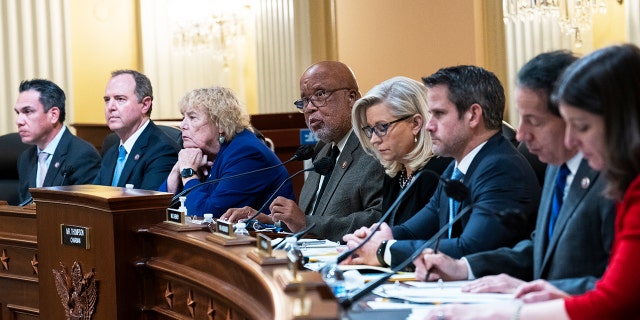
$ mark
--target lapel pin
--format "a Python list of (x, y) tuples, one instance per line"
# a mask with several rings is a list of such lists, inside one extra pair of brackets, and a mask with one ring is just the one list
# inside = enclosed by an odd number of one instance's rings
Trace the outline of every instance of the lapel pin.
[(55, 168), (59, 168), (60, 167), (60, 163), (58, 162), (57, 161), (54, 165)]
[(140, 156), (140, 154), (136, 154), (134, 157), (134, 160), (137, 160), (135, 161), (139, 160)]
[(345, 169), (347, 166), (347, 161), (343, 161), (342, 166), (341, 164), (342, 169)]
[(590, 179), (588, 177), (584, 177), (581, 181), (581, 186), (583, 189), (587, 189), (590, 185)]

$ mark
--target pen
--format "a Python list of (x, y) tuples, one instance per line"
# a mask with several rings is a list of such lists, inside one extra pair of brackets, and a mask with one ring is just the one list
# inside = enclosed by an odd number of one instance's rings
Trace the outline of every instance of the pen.
[[(436, 242), (436, 244), (434, 250), (434, 254), (437, 254), (439, 249), (440, 239), (439, 237)], [(428, 281), (430, 275), (432, 271), (433, 267), (427, 271), (427, 274), (425, 278), (425, 281)]]

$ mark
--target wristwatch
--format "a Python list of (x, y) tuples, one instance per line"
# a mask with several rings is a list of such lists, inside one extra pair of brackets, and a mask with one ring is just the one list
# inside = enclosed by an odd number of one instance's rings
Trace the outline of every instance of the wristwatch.
[(194, 169), (190, 168), (185, 168), (181, 170), (180, 174), (182, 178), (187, 178), (191, 177), (196, 174), (196, 171)]
[(388, 266), (384, 259), (384, 256), (386, 249), (388, 241), (387, 240), (383, 240), (377, 250), (376, 255), (378, 261), (382, 267), (388, 267)]

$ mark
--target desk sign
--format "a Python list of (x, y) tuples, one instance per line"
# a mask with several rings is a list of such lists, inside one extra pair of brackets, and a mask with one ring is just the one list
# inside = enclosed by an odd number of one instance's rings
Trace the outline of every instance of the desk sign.
[(234, 238), (236, 236), (233, 232), (233, 227), (232, 223), (227, 221), (217, 220), (216, 223), (216, 232), (220, 234), (230, 238)]
[(183, 225), (185, 225), (185, 213), (176, 209), (170, 208), (168, 208), (166, 212), (166, 221), (169, 222), (178, 224)]
[(60, 226), (61, 230), (61, 244), (68, 246), (75, 246), (80, 247), (86, 249), (90, 248), (89, 234), (90, 229), (86, 227), (77, 226), (73, 226), (61, 224)]
[(261, 233), (258, 233), (257, 240), (257, 246), (258, 252), (266, 256), (271, 257), (272, 255), (272, 250), (271, 239), (267, 236)]

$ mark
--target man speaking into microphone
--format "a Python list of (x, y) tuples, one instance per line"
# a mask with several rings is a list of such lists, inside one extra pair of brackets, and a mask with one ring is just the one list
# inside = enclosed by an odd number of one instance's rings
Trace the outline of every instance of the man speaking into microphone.
[[(357, 81), (351, 69), (343, 63), (335, 61), (323, 61), (310, 66), (302, 75), (300, 81), (300, 99), (294, 102), (299, 111), (304, 113), (306, 123), (310, 130), (321, 140), (316, 147), (316, 158), (329, 157), (336, 163), (330, 175), (323, 176), (314, 172), (310, 172), (302, 188), (299, 204), (284, 197), (278, 197), (270, 204), (271, 218), (275, 221), (282, 221), (291, 231), (296, 232), (304, 229), (309, 225), (316, 224), (310, 233), (322, 238), (338, 241), (345, 234), (364, 226), (369, 226), (381, 217), (382, 197), (382, 183), (384, 179), (384, 170), (377, 160), (365, 153), (351, 127), (351, 113), (353, 105), (360, 97)], [(223, 217), (235, 222), (239, 219), (247, 219), (247, 208), (229, 210)]]
[[(449, 199), (441, 182), (426, 206), (405, 222), (392, 228), (383, 225), (349, 262), (356, 264), (397, 265), (404, 261), (443, 226), (451, 225), (439, 242), (439, 251), (454, 257), (511, 245), (522, 239), (526, 235), (502, 224), (494, 213), (510, 210), (524, 213), (530, 221), (534, 220), (540, 196), (540, 189), (535, 173), (527, 161), (502, 134), (501, 130), (505, 101), (503, 88), (498, 79), (493, 73), (476, 66), (458, 66), (441, 69), (422, 80), (428, 88), (427, 100), (431, 117), (426, 126), (431, 135), (434, 154), (455, 158), (443, 174), (446, 178), (462, 181), (469, 189), (470, 195), (461, 201)], [(371, 232), (372, 228), (363, 228), (352, 234), (347, 235), (343, 238), (350, 248), (355, 247)], [(458, 214), (465, 214), (458, 222), (450, 224)]]

